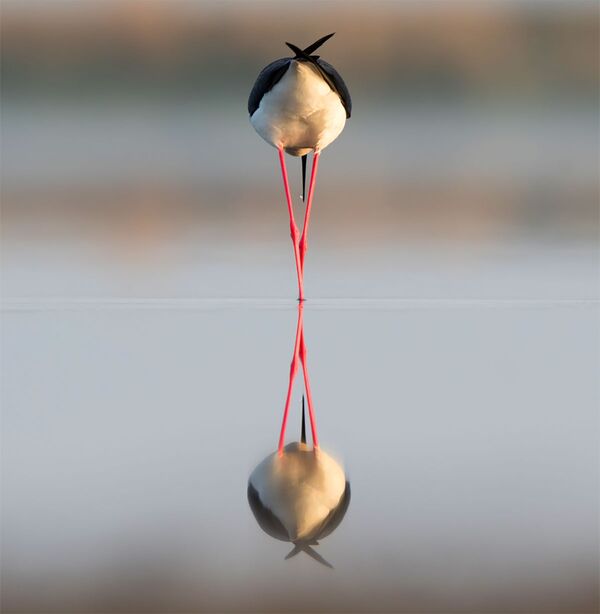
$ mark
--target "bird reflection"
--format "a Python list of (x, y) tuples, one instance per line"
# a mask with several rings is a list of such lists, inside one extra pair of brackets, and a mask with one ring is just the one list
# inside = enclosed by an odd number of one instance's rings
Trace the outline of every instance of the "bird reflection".
[[(303, 321), (303, 303), (299, 303), (297, 328), (283, 418), (277, 451), (266, 457), (250, 475), (247, 494), (250, 507), (260, 527), (268, 534), (277, 539), (293, 543), (294, 547), (285, 558), (289, 559), (302, 551), (328, 568), (333, 566), (312, 548), (319, 544), (319, 540), (333, 532), (342, 521), (350, 502), (350, 485), (340, 464), (319, 447), (316, 424), (307, 366)], [(302, 401), (302, 416), (300, 441), (285, 445), (285, 436), (294, 381), (300, 365), (302, 367), (305, 391)], [(308, 446), (306, 438), (305, 395), (307, 400), (313, 446)]]

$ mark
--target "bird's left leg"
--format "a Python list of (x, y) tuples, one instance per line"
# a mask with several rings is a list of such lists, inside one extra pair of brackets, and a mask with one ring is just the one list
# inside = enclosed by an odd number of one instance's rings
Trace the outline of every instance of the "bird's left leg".
[(307, 236), (314, 193), (316, 183), (316, 179), (320, 154), (319, 150), (314, 152), (309, 189), (306, 206), (306, 209), (302, 233), (299, 244), (300, 260), (302, 272), (304, 268), (304, 264), (305, 254), (307, 250)]
[(302, 263), (299, 247), (299, 232), (294, 217), (293, 207), (288, 178), (285, 162), (285, 156), (283, 148), (279, 147), (278, 151), (288, 210), (290, 221), (290, 233), (293, 245), (297, 276), (299, 297), (299, 301), (304, 301)]

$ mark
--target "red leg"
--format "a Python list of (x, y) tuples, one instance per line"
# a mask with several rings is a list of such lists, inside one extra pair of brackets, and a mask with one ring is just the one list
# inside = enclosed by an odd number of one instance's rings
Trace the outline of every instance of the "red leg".
[(312, 396), (306, 358), (306, 346), (304, 338), (304, 330), (302, 325), (300, 347), (299, 354), (302, 366), (306, 392), (309, 411), (309, 414), (313, 444), (314, 449), (319, 447), (315, 416), (313, 406)]
[(313, 156), (313, 161), (310, 182), (305, 215), (303, 229), (299, 245), (301, 269), (303, 273), (305, 255), (307, 248), (307, 236), (314, 193), (319, 160), (320, 156), (320, 152), (316, 151)]
[(300, 301), (304, 300), (302, 265), (302, 261), (300, 256), (299, 239), (299, 232), (294, 217), (293, 207), (288, 178), (285, 161), (283, 148), (278, 148), (279, 158), (283, 179), (289, 214), (290, 220), (290, 231), (293, 244), (295, 261), (298, 281), (299, 299)]
[[(290, 368), (290, 372), (289, 381), (283, 417), (278, 446), (278, 453), (282, 455), (285, 440), (285, 436), (294, 381), (297, 373), (303, 327), (303, 306), (301, 301), (298, 307), (298, 318), (296, 335), (293, 356)], [(309, 404), (309, 412), (310, 410), (310, 402)]]

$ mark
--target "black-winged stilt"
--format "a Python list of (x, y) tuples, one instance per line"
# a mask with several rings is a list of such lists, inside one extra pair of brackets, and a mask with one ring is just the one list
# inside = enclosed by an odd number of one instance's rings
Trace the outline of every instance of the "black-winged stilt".
[[(298, 319), (284, 412), (277, 450), (261, 462), (251, 474), (248, 484), (248, 498), (250, 506), (261, 528), (270, 535), (280, 540), (294, 542), (294, 548), (285, 558), (289, 558), (302, 551), (327, 566), (332, 566), (311, 548), (338, 526), (344, 517), (350, 501), (350, 486), (340, 465), (319, 448), (306, 356), (306, 344), (304, 339), (303, 306), (302, 301), (298, 305)], [(313, 447), (307, 447), (306, 438), (304, 395), (302, 399), (302, 425), (300, 441), (285, 445), (285, 435), (294, 381), (301, 363), (308, 405)]]
[(303, 404), (301, 441), (288, 444), (281, 452), (274, 452), (263, 460), (250, 475), (247, 492), (249, 504), (260, 527), (268, 534), (277, 539), (294, 543), (294, 547), (285, 558), (288, 559), (303, 551), (322, 564), (333, 567), (311, 547), (335, 530), (344, 517), (349, 505), (351, 496), (350, 485), (341, 466), (330, 456), (320, 449), (307, 447), (304, 423), (304, 408)]
[[(303, 281), (304, 261), (307, 248), (307, 236), (320, 152), (338, 137), (351, 113), (351, 97), (343, 80), (335, 68), (313, 53), (334, 34), (332, 33), (303, 49), (286, 42), (295, 55), (273, 61), (261, 71), (251, 91), (248, 102), (248, 109), (251, 123), (260, 136), (278, 150), (290, 220), (290, 230), (293, 243), (300, 302), (304, 299)], [(300, 234), (294, 218), (293, 206), (285, 162), (284, 153), (302, 157), (302, 198), (305, 199), (306, 160), (309, 152), (313, 152), (313, 161), (302, 234)]]

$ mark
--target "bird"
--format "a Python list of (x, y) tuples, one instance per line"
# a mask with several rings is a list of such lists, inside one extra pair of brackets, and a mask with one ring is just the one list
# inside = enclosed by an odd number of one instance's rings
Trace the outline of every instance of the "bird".
[(286, 445), (282, 453), (275, 452), (266, 457), (253, 471), (248, 479), (247, 496), (250, 507), (259, 525), (268, 535), (282, 541), (292, 542), (294, 547), (286, 556), (286, 561), (302, 551), (326, 567), (334, 567), (314, 550), (313, 546), (319, 545), (319, 541), (335, 530), (342, 521), (349, 506), (351, 495), (350, 485), (340, 464), (321, 449), (307, 446), (303, 400), (301, 440)]
[[(266, 66), (259, 74), (249, 95), (248, 110), (251, 125), (263, 139), (278, 150), (279, 159), (290, 220), (290, 233), (293, 245), (298, 285), (299, 301), (304, 301), (303, 275), (309, 223), (320, 155), (322, 151), (338, 137), (352, 113), (352, 100), (346, 84), (333, 66), (313, 53), (336, 33), (330, 33), (303, 49), (289, 42), (284, 43), (293, 51), (294, 56), (277, 59)], [(285, 153), (302, 158), (302, 199), (306, 204), (304, 222), (301, 235), (295, 221), (293, 207), (285, 159)], [(312, 151), (313, 157), (308, 197), (306, 193), (306, 177), (307, 157)]]

